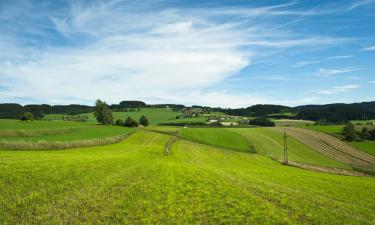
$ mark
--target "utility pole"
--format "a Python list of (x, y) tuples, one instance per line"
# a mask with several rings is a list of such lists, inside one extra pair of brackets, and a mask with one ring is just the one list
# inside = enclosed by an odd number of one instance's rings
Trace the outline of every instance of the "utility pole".
[(288, 163), (288, 149), (287, 138), (287, 134), (285, 130), (284, 133), (284, 160), (283, 164), (287, 165)]

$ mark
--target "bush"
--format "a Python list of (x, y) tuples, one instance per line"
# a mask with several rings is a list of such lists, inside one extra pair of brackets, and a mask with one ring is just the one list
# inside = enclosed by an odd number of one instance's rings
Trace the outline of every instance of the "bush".
[(124, 126), (124, 121), (120, 119), (118, 119), (115, 121), (115, 125), (120, 126)]
[(144, 125), (142, 126), (147, 127), (149, 124), (149, 122), (146, 116), (142, 115), (140, 119), (139, 120), (139, 124)]
[(275, 125), (276, 124), (272, 121), (266, 118), (256, 118), (251, 120), (250, 119), (249, 124), (252, 125), (260, 126), (269, 127), (274, 127)]
[(34, 119), (34, 118), (33, 114), (29, 112), (27, 112), (23, 113), (20, 117), (20, 120), (23, 121), (33, 121)]
[(133, 119), (130, 117), (128, 117), (125, 121), (124, 126), (127, 127), (136, 127), (138, 126), (138, 122)]

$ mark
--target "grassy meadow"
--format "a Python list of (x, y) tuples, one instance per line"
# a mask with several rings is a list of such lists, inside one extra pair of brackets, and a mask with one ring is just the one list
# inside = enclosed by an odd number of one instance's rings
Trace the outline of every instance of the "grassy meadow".
[(147, 131), (139, 131), (121, 143), (105, 146), (82, 148), (60, 151), (0, 151), (0, 223), (5, 224), (83, 224), (256, 224), (372, 224), (375, 219), (373, 212), (375, 199), (374, 191), (375, 184), (372, 178), (343, 176), (315, 172), (282, 165), (260, 154), (245, 153), (218, 148), (182, 140), (177, 141), (172, 147), (171, 155), (163, 155), (164, 147), (171, 136)]
[[(374, 178), (366, 177), (344, 176), (301, 169), (293, 166), (285, 166), (273, 159), (282, 159), (282, 133), (270, 128), (190, 128), (154, 126), (135, 129), (86, 123), (61, 121), (46, 121), (22, 122), (15, 120), (0, 120), (0, 132), (44, 132), (68, 129), (67, 133), (24, 136), (0, 137), (14, 143), (25, 139), (32, 143), (42, 140), (46, 143), (51, 143), (57, 140), (64, 142), (95, 140), (99, 136), (104, 140), (106, 136), (115, 137), (119, 134), (132, 134), (125, 138), (99, 146), (69, 148), (64, 150), (0, 150), (0, 224), (330, 224), (373, 224), (375, 217), (373, 211), (375, 207)], [(290, 160), (323, 167), (331, 167), (350, 170), (349, 166), (326, 157), (290, 137), (289, 144)], [(169, 154), (164, 154), (168, 145)]]

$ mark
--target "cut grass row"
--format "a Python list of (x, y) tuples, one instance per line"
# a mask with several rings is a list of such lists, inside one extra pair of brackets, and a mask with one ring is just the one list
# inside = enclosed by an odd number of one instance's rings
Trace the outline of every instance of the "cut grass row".
[(340, 140), (330, 135), (315, 131), (305, 129), (297, 128), (277, 128), (281, 131), (285, 131), (289, 134), (303, 143), (313, 148), (317, 151), (331, 158), (336, 160), (347, 164), (355, 168), (373, 173), (375, 172), (375, 157), (369, 154), (359, 151), (351, 146)]
[[(248, 140), (252, 147), (257, 153), (265, 155), (270, 157), (279, 161), (283, 161), (284, 142), (283, 135), (279, 132), (271, 129), (263, 128), (252, 128), (250, 129), (231, 129), (231, 131), (236, 132), (244, 136)], [(288, 156), (289, 160), (313, 165), (346, 169), (351, 169), (350, 167), (344, 164), (331, 159), (326, 156), (321, 154), (310, 147), (304, 144), (292, 137), (288, 137)]]
[(180, 140), (173, 144), (171, 154), (164, 156), (164, 147), (171, 136), (149, 132), (138, 131), (124, 142), (107, 146), (74, 149), (63, 151), (46, 151), (42, 152), (30, 151), (0, 151), (0, 224), (177, 224), (331, 224), (372, 224), (375, 219), (373, 212), (375, 205), (374, 183), (372, 178), (341, 176), (314, 172), (281, 165), (261, 155), (236, 152)]
[[(329, 134), (340, 139), (343, 139), (342, 131), (344, 126), (342, 125), (329, 125), (325, 126), (315, 126), (303, 127), (306, 129), (318, 131), (324, 133)], [(372, 155), (375, 156), (375, 141), (356, 141), (352, 142), (346, 142), (346, 143), (351, 145), (357, 149)], [(360, 126), (356, 126), (356, 131), (361, 131), (362, 127)]]

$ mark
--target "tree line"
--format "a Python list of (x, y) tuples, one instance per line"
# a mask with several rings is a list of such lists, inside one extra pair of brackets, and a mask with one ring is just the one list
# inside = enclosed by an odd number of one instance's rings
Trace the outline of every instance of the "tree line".
[(370, 129), (366, 127), (363, 127), (360, 132), (356, 130), (354, 125), (353, 124), (349, 122), (345, 127), (344, 125), (342, 132), (344, 136), (344, 140), (351, 142), (356, 141), (362, 141), (371, 140), (375, 140), (375, 129)]
[(114, 122), (114, 118), (112, 114), (112, 112), (109, 105), (105, 102), (99, 99), (98, 99), (95, 104), (95, 108), (94, 114), (98, 122), (105, 125), (113, 125), (129, 127), (137, 127), (140, 125), (146, 127), (150, 124), (146, 116), (142, 115), (139, 120), (140, 121), (137, 121), (130, 117), (127, 117), (126, 120), (118, 119)]

